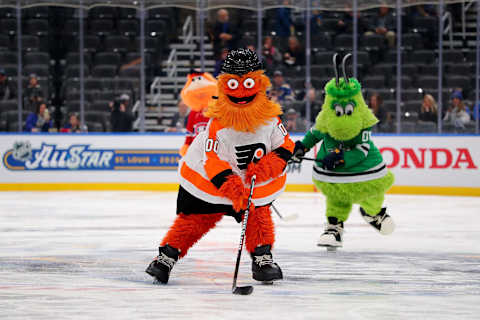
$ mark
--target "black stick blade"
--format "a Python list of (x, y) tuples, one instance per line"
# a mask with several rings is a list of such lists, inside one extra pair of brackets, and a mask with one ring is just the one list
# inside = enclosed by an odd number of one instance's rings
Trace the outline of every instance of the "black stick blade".
[(250, 295), (253, 291), (253, 286), (245, 286), (241, 287), (235, 287), (232, 291), (233, 294), (242, 295)]

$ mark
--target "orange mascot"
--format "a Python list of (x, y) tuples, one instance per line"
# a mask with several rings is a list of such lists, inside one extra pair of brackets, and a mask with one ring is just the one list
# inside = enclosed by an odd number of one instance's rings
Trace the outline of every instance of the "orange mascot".
[(218, 95), (209, 106), (206, 114), (210, 119), (206, 129), (198, 135), (179, 164), (180, 184), (177, 201), (177, 217), (160, 244), (159, 253), (145, 271), (161, 283), (167, 283), (173, 266), (197, 241), (220, 221), (224, 215), (232, 216), (240, 222), (247, 203), (251, 178), (255, 174), (257, 178), (246, 231), (246, 248), (252, 258), (252, 267), (253, 279), (260, 281), (270, 281), (283, 279), (281, 268), (273, 261), (271, 250), (275, 239), (273, 222), (271, 216), (270, 205), (284, 190), (286, 179), (286, 166), (293, 153), (294, 145), (278, 116), (282, 113), (280, 106), (267, 98), (266, 90), (271, 85), (255, 52), (247, 49), (236, 49), (229, 53), (222, 67), (217, 86)]
[(179, 152), (181, 156), (185, 155), (189, 147), (197, 135), (206, 128), (209, 118), (205, 117), (203, 113), (207, 108), (209, 101), (216, 95), (217, 87), (217, 81), (212, 75), (206, 72), (198, 72), (192, 71), (187, 77), (187, 81), (184, 87), (181, 91), (181, 96), (182, 100), (191, 110), (189, 114), (186, 127), (187, 131), (187, 135), (184, 143)]

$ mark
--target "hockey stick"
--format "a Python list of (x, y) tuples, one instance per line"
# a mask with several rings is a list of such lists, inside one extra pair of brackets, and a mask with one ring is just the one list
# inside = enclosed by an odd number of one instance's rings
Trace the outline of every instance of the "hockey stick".
[(286, 221), (290, 221), (294, 220), (298, 218), (298, 214), (296, 213), (286, 216), (281, 215), (279, 211), (274, 205), (272, 202), (271, 206), (276, 213), (280, 218), (282, 220)]
[(253, 286), (249, 286), (237, 287), (236, 285), (239, 268), (245, 235), (248, 219), (253, 193), (256, 177), (254, 174), (251, 179), (251, 183), (250, 192), (247, 203), (247, 207), (245, 211), (243, 220), (242, 224), (242, 228), (236, 263), (232, 287), (232, 293), (242, 295), (250, 295), (253, 291)]

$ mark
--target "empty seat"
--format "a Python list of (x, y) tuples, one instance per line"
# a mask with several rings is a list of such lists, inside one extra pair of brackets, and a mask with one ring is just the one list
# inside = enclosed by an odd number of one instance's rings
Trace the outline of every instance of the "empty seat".
[(5, 19), (16, 18), (16, 10), (17, 9), (11, 8), (3, 7), (5, 8), (0, 8), (0, 19)]
[(97, 77), (115, 77), (117, 74), (117, 66), (107, 65), (96, 65), (92, 70), (92, 76)]
[(457, 88), (468, 89), (470, 86), (470, 78), (467, 76), (451, 75), (451, 76), (445, 78), (446, 86), (447, 86), (451, 88)]
[(438, 88), (438, 77), (434, 76), (420, 76), (417, 80), (417, 85), (419, 88), (434, 89)]
[(29, 18), (40, 19), (45, 19), (49, 17), (49, 7), (45, 6), (38, 6), (36, 7), (32, 7), (24, 9), (23, 10), (22, 15)]
[[(64, 74), (66, 78), (78, 78), (80, 75), (80, 65), (68, 65), (65, 70), (65, 74)], [(87, 66), (85, 64), (83, 68), (84, 72), (84, 75), (85, 77), (89, 75), (89, 70)]]
[(404, 120), (401, 123), (401, 132), (404, 133), (414, 133), (416, 128), (416, 123), (412, 121), (408, 121)]
[(25, 54), (23, 63), (27, 65), (34, 64), (38, 64), (49, 65), (50, 63), (50, 56), (48, 53), (44, 52), (29, 52)]
[(17, 23), (16, 19), (0, 19), (0, 30), (2, 30), (2, 34), (15, 35), (17, 30)]
[(88, 17), (92, 19), (112, 19), (116, 17), (116, 9), (115, 7), (105, 6), (99, 6), (93, 8), (88, 11)]
[[(84, 51), (87, 52), (95, 52), (99, 50), (100, 50), (100, 40), (98, 36), (92, 35), (88, 35), (84, 36)], [(72, 41), (70, 45), (69, 50), (71, 52), (79, 52), (79, 42), (77, 38), (77, 41)]]
[[(62, 34), (76, 37), (79, 33), (79, 20), (77, 19), (68, 19), (70, 20), (66, 20), (61, 30)], [(85, 20), (84, 22), (84, 32), (86, 32), (87, 28), (87, 24)]]
[(35, 74), (39, 77), (49, 77), (49, 66), (47, 65), (41, 65), (35, 64), (33, 65), (26, 65), (23, 69), (23, 73), (24, 75)]
[(474, 74), (475, 72), (475, 65), (467, 62), (468, 63), (458, 63), (452, 64), (452, 63), (445, 65), (445, 69), (444, 70), (450, 75), (463, 75)]
[(396, 111), (397, 107), (397, 104), (395, 100), (384, 100), (383, 106), (387, 112), (392, 112)]
[(115, 99), (116, 95), (114, 91), (106, 90), (102, 90), (104, 91), (100, 91), (97, 96), (99, 100), (108, 101), (112, 101)]
[(338, 50), (351, 50), (353, 46), (353, 38), (351, 34), (341, 34), (337, 36), (336, 36), (334, 40), (334, 47)]
[(115, 52), (103, 52), (99, 53), (96, 53), (94, 59), (95, 65), (102, 65), (100, 64), (109, 65), (119, 65), (121, 61), (121, 57), (119, 53)]
[(109, 103), (113, 101), (111, 100), (96, 100), (94, 101), (93, 101), (90, 107), (90, 110), (94, 111), (105, 112), (109, 112), (110, 110)]
[(422, 100), (412, 100), (410, 101), (406, 101), (403, 106), (402, 110), (405, 112), (416, 112), (418, 113), (422, 104)]
[(424, 75), (429, 75), (433, 76), (437, 75), (438, 77), (438, 65), (432, 64), (428, 65), (422, 65), (420, 66), (421, 74)]
[(133, 8), (127, 8), (119, 7), (118, 10), (118, 14), (120, 19), (135, 19), (137, 16), (137, 10)]
[[(128, 52), (126, 55), (125, 62), (128, 63), (132, 62), (138, 59), (140, 59), (140, 55), (139, 52)], [(150, 53), (145, 53), (145, 65), (147, 66), (152, 64), (152, 57)]]
[(375, 50), (377, 51), (383, 49), (385, 46), (385, 37), (377, 34), (372, 34), (370, 35), (366, 35), (362, 36), (360, 43), (360, 47), (363, 49), (368, 51)]
[[(159, 46), (157, 42), (157, 38), (146, 36), (145, 39), (145, 52), (149, 52), (154, 53), (156, 52)], [(136, 37), (135, 39), (135, 43), (133, 45), (132, 50), (135, 51), (140, 49), (140, 37)]]
[(140, 66), (134, 66), (126, 68), (120, 70), (119, 75), (122, 77), (139, 78), (140, 76)]
[(362, 51), (358, 51), (357, 54), (357, 63), (360, 65), (366, 66), (370, 66), (371, 62), (370, 63), (370, 58), (368, 52)]
[(315, 55), (315, 64), (323, 65), (327, 65), (331, 66), (332, 65), (334, 52), (316, 52)]
[(417, 101), (422, 101), (423, 99), (423, 91), (419, 91), (418, 89), (406, 89), (401, 91), (401, 97), (402, 101), (408, 101), (406, 100)]
[(464, 62), (464, 58), (462, 52), (455, 50), (444, 50), (443, 53), (443, 63), (460, 63)]
[[(77, 52), (69, 52), (66, 57), (66, 65), (79, 65), (80, 63), (80, 54)], [(90, 65), (92, 61), (91, 54), (87, 52), (83, 54), (84, 60), (84, 64), (86, 65)]]
[(385, 75), (388, 77), (395, 72), (394, 69), (396, 65), (392, 63), (380, 63), (373, 66), (372, 74), (380, 74)]
[(109, 19), (96, 19), (94, 20), (90, 20), (89, 25), (89, 33), (91, 34), (95, 34), (100, 36), (112, 34), (115, 33), (113, 20)]
[[(80, 106), (81, 104), (79, 100), (73, 100), (71, 101), (66, 101), (65, 105), (68, 112), (79, 112), (80, 110)], [(84, 106), (86, 111), (88, 108), (88, 102), (86, 101), (84, 101)]]
[(421, 133), (432, 133), (437, 132), (437, 125), (435, 122), (431, 122), (419, 121), (416, 124), (416, 132)]
[(105, 51), (122, 52), (128, 51), (129, 48), (131, 44), (129, 38), (124, 36), (110, 36), (105, 39)]
[(402, 37), (402, 47), (407, 50), (413, 50), (422, 49), (423, 47), (423, 41), (421, 35), (417, 33), (409, 33), (407, 34), (403, 34)]
[(21, 41), (22, 43), (22, 49), (25, 51), (38, 51), (40, 43), (40, 41), (38, 37), (36, 36), (22, 35)]
[(0, 51), (4, 51), (9, 49), (11, 45), (10, 40), (10, 38), (6, 35), (0, 35)]
[(381, 88), (385, 86), (385, 77), (382, 75), (370, 75), (372, 76), (367, 76), (363, 79), (362, 84), (363, 82), (363, 86), (370, 88)]
[(48, 35), (49, 31), (49, 27), (48, 20), (44, 19), (33, 19), (25, 21), (24, 30), (22, 31), (26, 34), (39, 36), (43, 36)]
[(7, 64), (9, 65), (5, 65), (1, 66), (3, 67), (5, 71), (7, 76), (16, 76), (17, 74), (17, 65), (15, 64)]
[(11, 64), (16, 64), (17, 62), (17, 54), (16, 52), (6, 51), (0, 51), (0, 65)]
[(161, 20), (148, 20), (147, 19), (145, 29), (146, 27), (146, 35), (147, 35), (151, 37), (157, 37), (167, 29), (167, 24), (165, 21)]
[(85, 80), (84, 86), (85, 90), (102, 90), (103, 88), (103, 82), (101, 78), (89, 78)]
[(122, 35), (127, 36), (135, 36), (139, 34), (139, 25), (138, 21), (133, 19), (128, 19), (130, 20), (119, 20), (117, 23), (118, 32)]
[(476, 51), (474, 50), (470, 50), (466, 52), (466, 61), (469, 62), (475, 62), (476, 60)]
[(131, 92), (134, 90), (135, 80), (139, 81), (138, 80), (138, 78), (134, 79), (130, 78), (118, 78), (114, 80), (113, 84), (113, 88), (115, 92), (124, 93)]
[(317, 34), (312, 34), (311, 39), (311, 47), (315, 50), (325, 51), (326, 50), (331, 50), (332, 44), (331, 39), (328, 33), (325, 33), (321, 32)]
[[(385, 54), (384, 61), (386, 63), (392, 63), (396, 64), (397, 62), (397, 52), (394, 50), (390, 50)], [(409, 55), (406, 51), (402, 50), (401, 55), (401, 59), (403, 64), (404, 63), (409, 62)]]
[(426, 33), (431, 31), (432, 30), (437, 28), (438, 24), (437, 18), (435, 17), (428, 16), (426, 17), (422, 16), (418, 16), (414, 18), (413, 27), (422, 33)]
[(0, 100), (0, 113), (4, 113), (5, 112), (18, 110), (18, 101), (16, 100)]
[(412, 52), (405, 62), (409, 63), (426, 64), (430, 64), (434, 62), (435, 60), (435, 54), (433, 51), (427, 50), (418, 50)]

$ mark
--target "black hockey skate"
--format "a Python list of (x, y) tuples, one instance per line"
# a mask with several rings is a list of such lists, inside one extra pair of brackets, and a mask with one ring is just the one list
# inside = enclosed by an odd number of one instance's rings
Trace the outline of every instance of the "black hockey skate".
[(173, 267), (178, 260), (179, 256), (179, 252), (178, 249), (172, 247), (167, 244), (164, 246), (159, 248), (159, 254), (150, 264), (145, 271), (147, 273), (153, 277), (161, 283), (165, 284), (168, 283), (170, 273)]
[(253, 279), (258, 281), (269, 282), (283, 279), (282, 269), (279, 267), (277, 263), (273, 262), (273, 258), (271, 252), (271, 245), (262, 245), (264, 246), (257, 247), (253, 253), (251, 253), (252, 261), (252, 267)]
[(392, 233), (395, 229), (395, 225), (392, 218), (386, 213), (386, 208), (382, 208), (380, 212), (376, 216), (371, 216), (366, 213), (363, 208), (360, 207), (360, 212), (364, 220), (368, 223), (383, 235), (388, 235)]
[(326, 224), (324, 233), (320, 237), (317, 243), (317, 246), (327, 247), (328, 251), (333, 251), (337, 248), (342, 246), (342, 237), (344, 230), (344, 226), (343, 222), (339, 222), (336, 217), (328, 217), (328, 223)]

